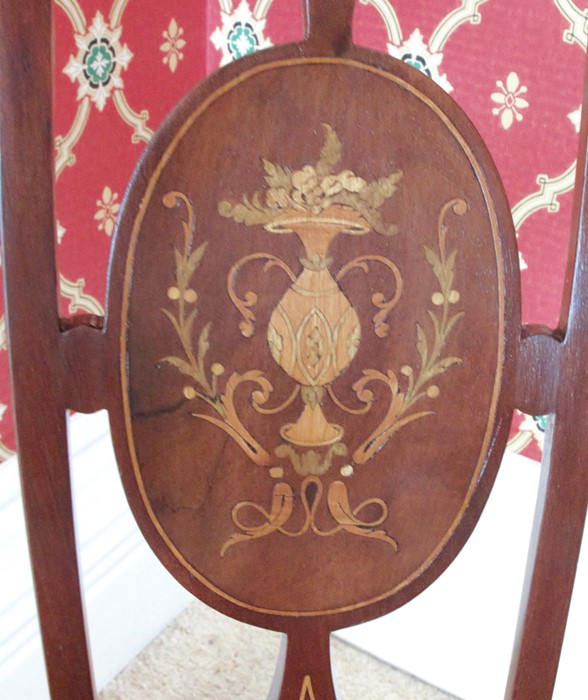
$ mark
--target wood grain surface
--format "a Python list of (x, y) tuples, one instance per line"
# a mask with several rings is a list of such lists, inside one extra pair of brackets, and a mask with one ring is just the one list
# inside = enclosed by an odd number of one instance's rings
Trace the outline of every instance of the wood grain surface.
[[(489, 163), (477, 159), (452, 120), (409, 82), (353, 60), (319, 58), (263, 63), (206, 96), (197, 95), (188, 116), (170, 121), (148, 156), (150, 175), (129, 192), (118, 229), (114, 265), (124, 256), (123, 284), (112, 288), (109, 317), (121, 330), (121, 382), (127, 449), (121, 459), (132, 501), (161, 536), (182, 567), (227, 600), (263, 613), (293, 615), (344, 612), (387, 598), (420, 577), (454, 535), (474, 500), (485, 497), (497, 460), (488, 470), (489, 452), (504, 440), (509, 414), (502, 387), (515, 370), (504, 321), (509, 270), (513, 268), (512, 230), (499, 224), (494, 199), (504, 208), (501, 190), (493, 196), (488, 179)], [(376, 192), (378, 209), (370, 209), (369, 189), (393, 176), (389, 197)], [(243, 143), (240, 130), (250, 119), (269, 125)], [(470, 408), (466, 430), (461, 416), (464, 401)], [(246, 208), (257, 192), (261, 205)], [(510, 276), (511, 300), (517, 279)]]

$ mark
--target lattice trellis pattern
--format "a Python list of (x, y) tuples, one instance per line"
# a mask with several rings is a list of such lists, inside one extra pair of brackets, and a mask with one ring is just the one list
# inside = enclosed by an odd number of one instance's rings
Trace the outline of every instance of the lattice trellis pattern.
[[(192, 85), (213, 70), (252, 51), (302, 37), (300, 0), (174, 0), (164, 5), (155, 0), (54, 0), (55, 30), (55, 140), (56, 219), (61, 313), (103, 313), (108, 254), (117, 214), (133, 165), (165, 114)], [(354, 28), (355, 42), (389, 53), (423, 71), (453, 96), (473, 120), (488, 145), (504, 180), (519, 238), (523, 276), (523, 313), (525, 322), (557, 323), (571, 210), (588, 11), (570, 0), (534, 0), (533, 4), (499, 0), (358, 0)], [(9, 391), (5, 325), (2, 317), (0, 331), (0, 458), (6, 458), (15, 450)], [(510, 448), (538, 458), (542, 447), (544, 419), (517, 416)]]

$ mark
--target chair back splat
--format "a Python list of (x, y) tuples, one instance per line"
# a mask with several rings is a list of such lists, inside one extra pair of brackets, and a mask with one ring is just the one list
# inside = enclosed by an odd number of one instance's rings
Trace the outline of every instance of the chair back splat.
[(572, 248), (560, 330), (521, 326), (518, 255), (512, 219), (501, 181), (480, 135), (456, 103), (426, 76), (401, 62), (351, 43), (354, 0), (306, 0), (306, 39), (244, 57), (211, 75), (177, 106), (150, 143), (136, 169), (120, 211), (110, 265), (106, 318), (58, 319), (54, 246), (51, 107), (51, 2), (0, 0), (0, 49), (3, 270), (21, 475), (51, 697), (76, 700), (94, 697), (73, 531), (64, 412), (108, 409), (117, 459), (128, 501), (145, 538), (167, 569), (195, 596), (231, 617), (288, 635), (270, 696), (276, 700), (335, 700), (328, 648), (331, 631), (378, 617), (408, 602), (433, 582), (457, 556), (478, 521), (500, 465), (514, 409), (553, 415), (507, 696), (517, 700), (551, 698), (583, 530), (588, 488), (582, 443), (573, 436), (588, 431), (586, 228), (585, 218), (587, 105), (582, 126)]

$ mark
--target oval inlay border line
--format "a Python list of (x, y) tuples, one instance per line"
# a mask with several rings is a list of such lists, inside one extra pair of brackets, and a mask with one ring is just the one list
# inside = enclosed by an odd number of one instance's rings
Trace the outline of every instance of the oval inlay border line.
[[(353, 59), (317, 57), (280, 60), (257, 66), (243, 73), (215, 91), (188, 117), (177, 131), (151, 175), (131, 232), (124, 272), (122, 306), (121, 310), (120, 365), (122, 396), (126, 439), (137, 487), (148, 516), (160, 537), (183, 568), (214, 593), (229, 602), (257, 613), (292, 617), (333, 615), (353, 611), (382, 601), (396, 594), (418, 578), (439, 555), (454, 533), (465, 514), (481, 476), (493, 433), (498, 401), (501, 389), (505, 355), (505, 294), (504, 263), (497, 217), (486, 178), (470, 147), (448, 116), (429, 98), (403, 79), (384, 70)], [(146, 210), (160, 176), (182, 139), (198, 118), (216, 101), (242, 83), (261, 73), (298, 66), (299, 65), (342, 65), (374, 74), (396, 84), (417, 98), (440, 119), (462, 149), (473, 169), (482, 192), (492, 231), (498, 279), (498, 323), (497, 364), (487, 424), (477, 464), (461, 508), (450, 527), (426, 560), (408, 576), (388, 591), (360, 602), (332, 609), (298, 611), (276, 610), (253, 605), (228, 594), (210, 581), (189, 563), (171, 540), (155, 514), (146, 493), (134, 443), (129, 396), (127, 357), (127, 329), (131, 283), (136, 247)]]

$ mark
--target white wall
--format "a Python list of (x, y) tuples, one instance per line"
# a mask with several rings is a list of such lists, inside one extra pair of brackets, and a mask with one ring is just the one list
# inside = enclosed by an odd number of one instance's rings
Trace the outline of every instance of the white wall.
[[(340, 636), (378, 657), (466, 700), (496, 700), (502, 696), (514, 630), (538, 480), (539, 465), (517, 455), (506, 458), (488, 505), (471, 540), (448, 571), (419, 598), (398, 611), (376, 621), (341, 632)], [(102, 412), (91, 416), (77, 416), (72, 420), (71, 445), (79, 543), (97, 684), (102, 687), (189, 603), (190, 597), (165, 571), (143, 541), (130, 514), (119, 481), (109, 437), (106, 415)], [(48, 699), (28, 561), (15, 460), (0, 470), (0, 694), (1, 700), (44, 700)], [(588, 647), (588, 548), (586, 536), (556, 691), (557, 700), (573, 700), (582, 696), (583, 682), (580, 675)]]
[[(89, 416), (76, 416), (71, 422), (74, 428), (70, 433), (78, 537), (93, 658), (97, 685), (100, 689), (114, 676), (190, 602), (191, 596), (167, 573), (144, 542), (129, 511), (119, 480), (109, 435), (106, 414), (102, 412)], [(0, 699), (5, 700), (45, 700), (49, 698), (46, 682), (27, 551), (16, 461), (12, 459), (0, 472), (0, 623)]]
[[(471, 538), (448, 570), (431, 586), (416, 599), (396, 612), (380, 619), (342, 632), (341, 637), (378, 657), (466, 700), (497, 700), (503, 697), (516, 625), (538, 485), (539, 464), (518, 455), (507, 455), (502, 465), (489, 501)], [(555, 700), (578, 700), (586, 695), (584, 668), (588, 649), (588, 527), (584, 535), (583, 548), (554, 696)]]

